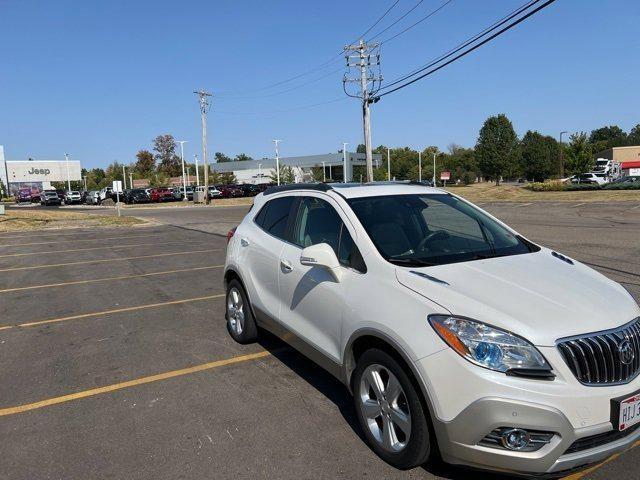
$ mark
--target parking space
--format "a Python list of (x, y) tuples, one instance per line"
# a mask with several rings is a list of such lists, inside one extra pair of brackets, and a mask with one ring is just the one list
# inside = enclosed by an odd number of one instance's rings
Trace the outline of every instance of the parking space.
[[(350, 398), (344, 387), (312, 363), (269, 336), (256, 345), (241, 346), (231, 340), (225, 329), (222, 277), (226, 240), (223, 235), (245, 215), (247, 206), (216, 208), (139, 209), (134, 215), (152, 218), (159, 223), (151, 227), (10, 234), (0, 234), (0, 386), (0, 478), (125, 478), (129, 479), (220, 478), (322, 478), (428, 479), (505, 478), (438, 465), (403, 472), (392, 469), (376, 457), (361, 440)], [(628, 214), (633, 205), (594, 206), (489, 204), (482, 206), (529, 237), (589, 263), (609, 277), (622, 282), (640, 299), (640, 209)], [(633, 450), (582, 478), (637, 478), (638, 452)]]

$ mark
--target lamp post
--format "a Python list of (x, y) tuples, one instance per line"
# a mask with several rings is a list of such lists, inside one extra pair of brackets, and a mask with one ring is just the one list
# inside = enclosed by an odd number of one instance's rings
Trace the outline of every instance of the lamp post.
[(567, 131), (561, 131), (559, 136), (560, 150), (560, 177), (564, 179), (564, 166), (563, 149), (563, 145), (562, 138), (563, 134), (568, 133)]
[(325, 165), (325, 161), (322, 162), (323, 170), (323, 182), (326, 182), (326, 174)]
[(66, 166), (67, 174), (67, 183), (68, 191), (71, 191), (70, 179), (69, 160), (69, 154), (67, 153), (65, 153)]
[(349, 143), (343, 142), (343, 182), (347, 184), (347, 172), (346, 147)]
[(194, 154), (195, 165), (196, 173), (196, 182), (197, 186), (200, 186), (199, 174), (198, 161), (198, 155), (196, 154)]
[(422, 180), (422, 173), (421, 156), (421, 152), (417, 152), (419, 153), (418, 166), (418, 170), (419, 182), (423, 181)]
[(388, 172), (388, 181), (392, 180), (391, 179), (391, 173), (390, 154), (390, 150), (391, 149), (387, 148), (387, 154)]
[(184, 143), (187, 143), (187, 141), (177, 141), (177, 143), (180, 143), (181, 153), (182, 174), (183, 184), (183, 201), (187, 201), (186, 186), (185, 168), (184, 157)]
[(433, 176), (432, 180), (433, 186), (434, 188), (436, 185), (436, 154), (437, 153), (433, 152)]
[(276, 139), (273, 140), (275, 147), (275, 153), (276, 165), (277, 181), (277, 185), (280, 185), (280, 177), (279, 158), (279, 154), (278, 143), (282, 140)]

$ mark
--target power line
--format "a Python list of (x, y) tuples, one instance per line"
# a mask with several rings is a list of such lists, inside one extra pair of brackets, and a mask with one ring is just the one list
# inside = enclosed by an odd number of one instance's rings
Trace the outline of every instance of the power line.
[[(227, 95), (231, 96), (235, 94), (241, 94), (245, 92), (257, 92), (267, 90), (293, 81), (315, 72), (319, 69), (327, 68), (328, 67), (339, 62), (340, 58), (343, 54), (342, 50), (326, 61), (313, 68), (307, 70), (301, 73), (277, 82), (275, 83), (258, 88), (253, 88), (248, 90), (220, 92), (216, 95)], [(399, 2), (401, 0), (395, 0), (389, 8), (361, 35), (357, 38), (362, 38), (367, 35), (370, 31), (384, 19)]]
[(402, 20), (407, 16), (421, 4), (425, 1), (424, 0), (420, 0), (411, 8), (395, 21), (379, 32), (373, 37), (366, 41), (370, 42), (375, 40), (376, 39), (385, 32), (387, 31)]
[(497, 21), (477, 34), (469, 38), (450, 50), (432, 60), (427, 64), (399, 77), (386, 85), (380, 89), (385, 90), (391, 88), (392, 86), (400, 83), (419, 73), (428, 69), (472, 44), (479, 39), (517, 16), (521, 13), (542, 0), (530, 0)]
[(436, 8), (420, 19), (399, 32), (385, 39), (380, 41), (381, 45), (387, 43), (395, 39), (433, 16), (453, 1), (454, 0), (447, 0)]
[(311, 104), (302, 105), (286, 109), (272, 110), (268, 111), (256, 112), (244, 112), (217, 110), (214, 111), (215, 114), (234, 115), (269, 115), (281, 113), (285, 113), (293, 111), (303, 110), (313, 108), (320, 106), (334, 103), (347, 100), (345, 97), (340, 97), (329, 100), (315, 103)]
[(472, 52), (505, 32), (509, 30), (544, 8), (555, 2), (555, 0), (547, 0), (546, 2), (528, 13), (512, 23), (508, 25), (484, 40), (446, 62), (407, 82), (391, 90), (389, 90), (377, 97), (378, 99), (384, 96), (406, 87), (434, 73), (448, 65)]

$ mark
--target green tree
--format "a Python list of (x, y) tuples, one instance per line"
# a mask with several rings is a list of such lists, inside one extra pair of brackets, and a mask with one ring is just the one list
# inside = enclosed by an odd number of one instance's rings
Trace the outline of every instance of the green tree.
[(175, 154), (176, 144), (173, 136), (169, 134), (156, 136), (153, 142), (153, 148), (158, 166), (157, 169), (169, 177), (181, 175), (181, 159)]
[(585, 132), (578, 132), (571, 135), (569, 143), (565, 146), (565, 156), (567, 169), (573, 174), (579, 174), (588, 172), (591, 168), (593, 164), (593, 157), (590, 143), (589, 143), (587, 135)]
[(223, 185), (232, 185), (237, 183), (237, 179), (233, 172), (225, 172), (219, 174), (219, 178), (218, 183), (222, 184)]
[(627, 137), (627, 145), (640, 145), (640, 124), (637, 124), (636, 126), (631, 129)]
[(552, 145), (546, 137), (535, 131), (528, 130), (521, 141), (521, 155), (520, 160), (522, 172), (527, 179), (540, 182), (550, 177), (556, 168), (555, 152), (552, 148)]
[(236, 156), (233, 160), (234, 161), (249, 161), (253, 160), (253, 158), (243, 153), (241, 153), (237, 155)]
[(618, 125), (613, 125), (609, 126), (606, 126), (593, 130), (589, 136), (588, 141), (591, 146), (591, 149), (594, 154), (607, 149), (618, 146), (624, 146), (627, 142), (627, 135)]
[(488, 118), (481, 129), (478, 138), (475, 149), (475, 155), (477, 159), (479, 167), (483, 175), (489, 179), (496, 181), (496, 185), (498, 185), (502, 176), (512, 175), (517, 168), (518, 148), (518, 139), (511, 122), (504, 114), (499, 114)]
[(214, 156), (217, 163), (221, 163), (230, 162), (233, 160), (230, 157), (221, 152), (216, 152)]
[[(295, 175), (292, 167), (288, 165), (281, 166), (280, 167), (280, 184), (286, 184), (295, 182)], [(272, 169), (269, 175), (270, 180), (273, 182), (277, 182), (278, 178), (276, 169)]]
[(136, 161), (133, 167), (134, 171), (144, 178), (148, 177), (153, 174), (155, 167), (155, 160), (153, 154), (147, 150), (139, 150), (136, 155)]

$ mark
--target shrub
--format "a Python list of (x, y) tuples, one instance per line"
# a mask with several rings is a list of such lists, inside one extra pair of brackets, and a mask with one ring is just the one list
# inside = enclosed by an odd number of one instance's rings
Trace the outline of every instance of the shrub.
[(586, 184), (588, 183), (574, 184), (570, 183), (566, 185), (565, 186), (565, 191), (587, 191), (600, 190), (603, 188), (597, 184)]
[(605, 186), (604, 188), (608, 190), (640, 190), (640, 182), (626, 182), (624, 183), (612, 183)]
[(556, 181), (549, 182), (535, 182), (531, 183), (524, 188), (537, 192), (552, 191), (561, 191), (565, 190), (565, 186), (563, 183)]

